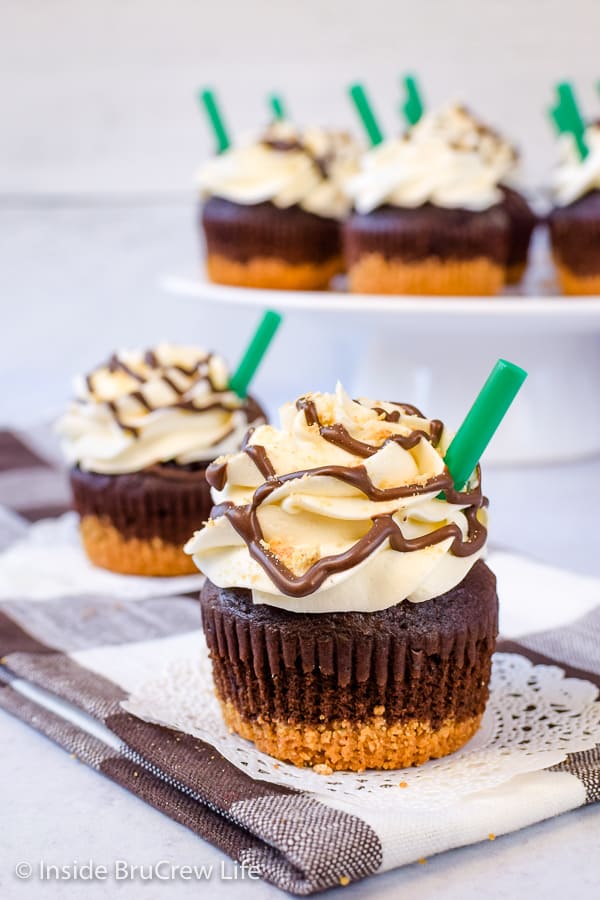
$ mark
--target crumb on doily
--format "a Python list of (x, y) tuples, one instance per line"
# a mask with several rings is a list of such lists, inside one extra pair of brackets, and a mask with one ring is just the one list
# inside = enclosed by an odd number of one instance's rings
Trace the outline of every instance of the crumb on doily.
[(329, 765), (325, 764), (318, 764), (313, 766), (313, 770), (316, 774), (323, 775), (327, 776), (333, 774), (333, 769)]
[(349, 885), (351, 881), (350, 877), (346, 875), (340, 876), (339, 883), (339, 884), (344, 887)]
[(404, 781), (402, 781), (399, 783), (399, 787), (402, 788), (407, 788), (408, 786), (408, 782)]

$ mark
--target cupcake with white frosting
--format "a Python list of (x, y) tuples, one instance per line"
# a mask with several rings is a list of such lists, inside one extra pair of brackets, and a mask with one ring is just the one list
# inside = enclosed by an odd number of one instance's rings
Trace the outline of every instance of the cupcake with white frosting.
[(340, 223), (349, 212), (350, 202), (345, 190), (346, 180), (358, 170), (359, 148), (347, 133), (316, 128), (298, 129), (286, 122), (279, 121), (268, 127), (260, 137), (237, 145), (207, 162), (200, 170), (198, 182), (202, 197), (201, 221), (206, 245), (206, 265), (209, 278), (214, 282), (262, 288), (297, 289), (319, 289), (327, 287), (332, 277), (343, 270)]
[(585, 130), (584, 141), (589, 153), (583, 160), (571, 134), (563, 134), (560, 139), (560, 161), (554, 172), (551, 185), (554, 207), (548, 219), (551, 237), (553, 254), (562, 290), (568, 295), (581, 295), (600, 294), (600, 123), (592, 123)]
[(348, 182), (355, 212), (345, 226), (345, 248), (351, 286), (354, 291), (378, 293), (460, 294), (494, 294), (508, 281), (522, 274), (535, 218), (532, 213), (524, 230), (511, 227), (512, 220), (525, 213), (519, 195), (506, 187), (518, 159), (514, 147), (459, 105), (451, 105), (422, 118), (405, 136), (383, 142), (364, 156), (361, 173)]
[(57, 425), (66, 459), (70, 465), (74, 505), (79, 515), (84, 548), (94, 564), (120, 573), (146, 575), (176, 575), (196, 571), (181, 548), (193, 527), (210, 515), (211, 501), (205, 468), (219, 455), (238, 450), (249, 425), (264, 422), (263, 412), (252, 399), (241, 400), (229, 388), (229, 373), (223, 358), (198, 348), (164, 343), (149, 351), (124, 351), (114, 354), (109, 361), (75, 382), (75, 397)]
[(440, 421), (428, 419), (408, 404), (350, 400), (339, 385), (335, 394), (309, 394), (281, 409), (281, 427), (262, 425), (251, 432), (241, 452), (218, 459), (206, 472), (216, 504), (209, 520), (185, 546), (208, 579), (202, 592), (203, 624), (211, 655), (217, 693), (227, 725), (271, 755), (296, 764), (355, 770), (404, 767), (453, 752), (475, 733), (484, 711), (497, 626), (496, 581), (481, 559), (486, 546), (486, 507), (478, 470), (462, 492), (455, 492), (443, 458), (451, 437)]

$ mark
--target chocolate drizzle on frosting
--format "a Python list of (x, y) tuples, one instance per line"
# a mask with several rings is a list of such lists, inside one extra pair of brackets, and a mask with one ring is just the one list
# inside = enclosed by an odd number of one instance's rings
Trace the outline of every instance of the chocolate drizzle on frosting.
[[(99, 404), (103, 402), (110, 411), (118, 428), (137, 438), (140, 429), (123, 419), (132, 412), (123, 410), (123, 401), (133, 400), (139, 404), (141, 410), (149, 414), (164, 409), (174, 409), (187, 410), (194, 413), (202, 413), (214, 410), (230, 412), (240, 409), (246, 416), (248, 423), (254, 418), (255, 410), (249, 408), (254, 405), (246, 403), (239, 405), (227, 395), (228, 390), (221, 388), (215, 383), (209, 368), (214, 355), (210, 353), (203, 354), (194, 365), (188, 367), (178, 364), (162, 363), (156, 352), (152, 349), (145, 351), (142, 359), (144, 366), (150, 373), (137, 371), (117, 354), (113, 354), (104, 367), (110, 373), (122, 372), (136, 382), (138, 386), (115, 400), (104, 401), (98, 397)], [(149, 381), (151, 376), (153, 380), (160, 380), (169, 388), (173, 395), (172, 401), (165, 403), (153, 403), (144, 390), (145, 383)], [(182, 399), (201, 383), (206, 383), (211, 394), (217, 394), (217, 398), (206, 403), (206, 398), (201, 395)], [(89, 398), (81, 399), (81, 403), (94, 398), (97, 392), (95, 381), (98, 369), (85, 376), (85, 382)], [(177, 372), (191, 382), (181, 386), (174, 376)]]
[[(349, 466), (329, 465), (277, 475), (264, 447), (248, 444), (252, 430), (247, 435), (242, 449), (253, 461), (265, 480), (255, 491), (249, 504), (239, 506), (227, 501), (212, 508), (211, 515), (212, 520), (224, 515), (247, 546), (251, 557), (260, 565), (282, 594), (298, 598), (314, 593), (331, 576), (359, 565), (387, 540), (392, 550), (404, 553), (421, 550), (451, 539), (450, 551), (457, 557), (471, 556), (481, 550), (487, 537), (487, 530), (479, 516), (480, 509), (488, 504), (482, 494), (478, 467), (476, 488), (457, 493), (448, 470), (420, 482), (379, 489), (372, 481), (364, 465)], [(371, 501), (379, 502), (444, 492), (446, 502), (466, 507), (464, 513), (467, 523), (466, 537), (457, 523), (449, 523), (426, 534), (411, 538), (405, 537), (392, 512), (373, 516), (371, 529), (350, 548), (341, 554), (321, 558), (301, 574), (296, 574), (272, 551), (264, 537), (258, 516), (258, 510), (274, 491), (288, 483), (306, 477), (328, 477), (351, 486)], [(317, 425), (323, 438), (357, 456), (364, 458), (371, 457), (390, 441), (398, 443), (405, 449), (413, 448), (423, 438), (436, 445), (444, 426), (439, 420), (431, 420), (430, 433), (419, 429), (406, 436), (392, 435), (379, 446), (355, 440), (341, 424), (324, 426), (320, 423), (316, 406), (310, 398), (300, 398), (296, 405), (298, 410), (304, 412), (308, 426)], [(211, 486), (220, 491), (226, 486), (227, 460), (220, 460), (207, 468), (207, 480)], [(386, 414), (387, 421), (399, 422), (403, 411), (411, 415), (421, 415), (414, 407), (399, 404), (401, 409)], [(441, 507), (440, 519), (445, 518)], [(377, 413), (386, 412), (375, 407)]]
[[(437, 446), (443, 430), (443, 423), (438, 420), (431, 420), (429, 432), (422, 430), (414, 430), (408, 435), (391, 435), (382, 445), (376, 446), (355, 439), (342, 424), (324, 425), (320, 423), (315, 402), (303, 396), (296, 403), (296, 408), (304, 413), (307, 425), (311, 426), (316, 425), (323, 438), (338, 447), (364, 459), (377, 454), (387, 443), (396, 443), (406, 450), (413, 448), (419, 443), (422, 438)], [(385, 421), (397, 423), (401, 420), (401, 410), (387, 412), (378, 406), (372, 409)], [(424, 418), (415, 407), (398, 404), (406, 412), (410, 415), (417, 415)]]

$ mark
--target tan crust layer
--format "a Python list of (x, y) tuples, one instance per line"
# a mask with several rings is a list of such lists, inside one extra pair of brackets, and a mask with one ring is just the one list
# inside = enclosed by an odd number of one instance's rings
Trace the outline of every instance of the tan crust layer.
[(394, 769), (421, 764), (432, 758), (439, 758), (454, 752), (466, 743), (477, 731), (481, 720), (481, 715), (459, 722), (449, 719), (438, 729), (432, 729), (428, 722), (411, 720), (388, 723), (383, 713), (361, 722), (337, 721), (320, 725), (292, 724), (285, 721), (267, 722), (260, 718), (249, 720), (242, 717), (230, 701), (220, 701), (223, 717), (228, 728), (254, 743), (262, 751), (278, 759), (300, 766), (325, 766), (332, 770), (362, 771), (366, 769)]
[(448, 295), (494, 295), (503, 287), (506, 269), (484, 257), (463, 260), (441, 261), (432, 257), (418, 263), (407, 263), (397, 260), (389, 260), (377, 252), (363, 255), (349, 270), (350, 289), (357, 293)]
[(84, 516), (79, 524), (84, 548), (91, 562), (98, 566), (118, 573), (148, 576), (172, 576), (199, 573), (191, 557), (187, 556), (179, 546), (168, 543), (157, 537), (147, 540), (124, 538), (118, 530), (108, 520), (93, 516)]
[(211, 281), (216, 283), (257, 288), (292, 290), (319, 290), (327, 288), (332, 278), (344, 270), (343, 260), (341, 256), (332, 258), (323, 263), (311, 263), (293, 264), (277, 258), (257, 257), (243, 263), (214, 253), (207, 256), (206, 265), (208, 275)]
[(560, 285), (563, 292), (568, 295), (600, 295), (600, 274), (587, 276), (578, 275), (555, 259), (558, 276)]
[(521, 282), (525, 273), (527, 266), (525, 262), (508, 266), (505, 271), (505, 283), (509, 285), (515, 285)]

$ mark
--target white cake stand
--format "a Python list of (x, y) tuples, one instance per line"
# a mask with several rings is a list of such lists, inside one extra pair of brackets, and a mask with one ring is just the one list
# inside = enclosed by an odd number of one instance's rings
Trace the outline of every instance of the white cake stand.
[(181, 297), (219, 304), (294, 310), (319, 321), (320, 330), (330, 329), (339, 344), (344, 335), (350, 343), (359, 334), (362, 351), (349, 385), (354, 396), (407, 400), (449, 422), (460, 422), (473, 395), (473, 386), (482, 384), (496, 359), (503, 356), (528, 370), (529, 378), (488, 451), (485, 461), (507, 463), (568, 461), (600, 453), (600, 297), (559, 297), (546, 248), (540, 239), (534, 244), (528, 278), (522, 287), (498, 297), (419, 297), (348, 294), (342, 290), (323, 292), (270, 291), (215, 285), (200, 278), (169, 277), (163, 282), (166, 290)]

